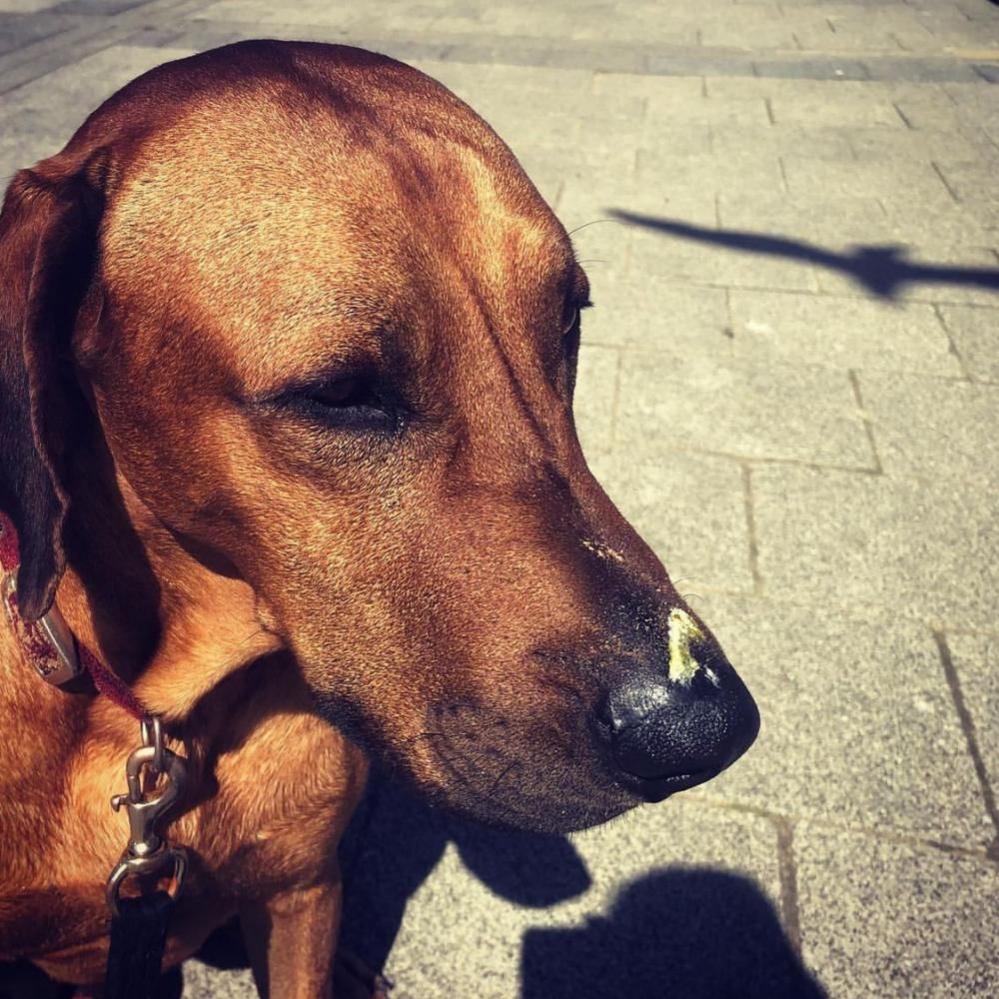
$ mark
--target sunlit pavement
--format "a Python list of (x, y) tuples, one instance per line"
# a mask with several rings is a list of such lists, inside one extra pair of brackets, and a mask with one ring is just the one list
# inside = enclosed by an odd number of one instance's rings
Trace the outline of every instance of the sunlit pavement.
[[(400, 999), (783, 996), (982, 996), (999, 994), (999, 624), (999, 8), (984, 0), (738, 3), (713, 0), (645, 2), (333, 3), (0, 0), (0, 171), (4, 176), (56, 150), (101, 98), (153, 64), (236, 39), (262, 36), (348, 42), (397, 55), (450, 85), (501, 132), (570, 230), (575, 242), (592, 282), (595, 307), (586, 314), (578, 403), (580, 430), (594, 469), (717, 633), (760, 704), (764, 726), (757, 746), (727, 774), (703, 788), (568, 840), (538, 840), (451, 823), (380, 785), (362, 811), (345, 854), (348, 943), (372, 964), (386, 963)], [(250, 996), (249, 975), (188, 964), (187, 996)]]

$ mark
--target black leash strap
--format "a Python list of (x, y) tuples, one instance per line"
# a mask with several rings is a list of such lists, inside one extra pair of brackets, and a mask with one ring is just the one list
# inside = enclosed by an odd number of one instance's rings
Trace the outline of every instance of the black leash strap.
[(158, 890), (149, 894), (134, 898), (121, 898), (118, 903), (119, 914), (112, 919), (110, 945), (105, 984), (104, 999), (156, 999), (159, 984), (168, 923), (175, 903), (166, 891)]

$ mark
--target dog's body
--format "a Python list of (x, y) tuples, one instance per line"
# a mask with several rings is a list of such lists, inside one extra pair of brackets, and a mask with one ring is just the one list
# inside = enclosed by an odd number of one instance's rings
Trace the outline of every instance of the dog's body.
[[(220, 686), (188, 721), (192, 734), (184, 749), (192, 763), (195, 802), (169, 829), (170, 840), (187, 847), (194, 862), (173, 920), (166, 958), (170, 965), (192, 954), (212, 930), (239, 913), (255, 965), (275, 996), (321, 994), (335, 948), (339, 899), (336, 845), (362, 789), (367, 765), (359, 750), (315, 714), (305, 686), (289, 685), (289, 672), (279, 657), (262, 661)], [(69, 695), (40, 682), (5, 627), (0, 634), (0, 709), (5, 713), (5, 736), (19, 751), (6, 754), (0, 828), (0, 867), (5, 877), (0, 903), (0, 947), (6, 956), (28, 956), (56, 979), (82, 984), (100, 983), (107, 956), (107, 912), (103, 886), (125, 843), (126, 827), (109, 806), (110, 795), (123, 787), (123, 761), (138, 742), (136, 724), (117, 705), (102, 699)], [(268, 943), (270, 918), (283, 937)]]
[[(63, 152), (14, 178), (0, 218), (0, 435), (4, 456), (0, 502), (21, 535), (18, 607), (34, 621), (55, 601), (75, 636), (129, 684), (190, 760), (191, 782), (168, 837), (189, 850), (192, 866), (168, 937), (168, 962), (188, 956), (214, 927), (238, 912), (262, 989), (280, 997), (327, 994), (340, 909), (336, 843), (364, 786), (368, 751), (382, 755), (432, 797), (488, 820), (551, 830), (580, 828), (707, 779), (741, 753), (755, 735), (756, 709), (718, 648), (586, 469), (571, 414), (579, 315), (588, 291), (567, 236), (495, 134), (442, 87), (408, 67), (354, 49), (293, 43), (246, 43), (167, 65), (137, 80), (92, 115)], [(0, 699), (6, 746), (0, 819), (0, 958), (27, 957), (66, 982), (99, 982), (107, 948), (103, 882), (125, 843), (126, 822), (107, 807), (137, 740), (137, 724), (111, 700), (52, 689), (36, 678), (23, 645), (4, 621), (0, 626)]]

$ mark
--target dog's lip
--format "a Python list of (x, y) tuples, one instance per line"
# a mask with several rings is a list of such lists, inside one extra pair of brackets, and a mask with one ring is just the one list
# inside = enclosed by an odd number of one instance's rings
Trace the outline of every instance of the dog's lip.
[(662, 801), (674, 794), (689, 789), (706, 782), (717, 776), (719, 771), (714, 769), (709, 769), (694, 772), (650, 778), (634, 777), (628, 781), (629, 787), (647, 802), (653, 803)]

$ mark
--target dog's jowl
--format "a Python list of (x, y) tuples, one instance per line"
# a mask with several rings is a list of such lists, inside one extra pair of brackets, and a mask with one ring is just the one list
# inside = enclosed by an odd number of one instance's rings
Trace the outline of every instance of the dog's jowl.
[[(161, 718), (167, 747), (187, 760), (187, 784), (164, 834), (187, 854), (189, 870), (171, 922), (165, 961), (183, 960), (213, 928), (238, 913), (259, 975), (274, 996), (329, 994), (340, 902), (336, 847), (373, 761), (385, 761), (432, 800), (490, 822), (557, 832), (582, 828), (710, 779), (747, 749), (759, 725), (755, 705), (707, 627), (683, 601), (657, 558), (618, 512), (588, 470), (574, 427), (572, 406), (581, 317), (590, 291), (566, 233), (501, 140), (463, 103), (419, 71), (358, 49), (302, 43), (250, 42), (168, 64), (136, 80), (93, 113), (62, 152), (14, 176), (0, 218), (0, 506), (18, 546), (0, 625), (0, 699), (4, 725), (0, 810), (0, 959), (26, 957), (66, 982), (98, 983), (108, 954), (105, 882), (129, 833), (126, 818), (107, 807), (139, 732), (128, 705)], [(60, 621), (91, 667), (62, 688), (40, 680), (31, 658), (53, 638), (31, 624)]]

